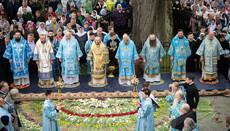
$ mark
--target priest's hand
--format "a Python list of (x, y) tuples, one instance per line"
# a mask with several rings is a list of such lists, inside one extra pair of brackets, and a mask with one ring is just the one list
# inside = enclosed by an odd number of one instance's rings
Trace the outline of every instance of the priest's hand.
[(197, 109), (193, 108), (193, 112), (196, 112), (196, 110)]
[(220, 59), (220, 57), (218, 57), (218, 62)]
[(90, 62), (90, 66), (92, 67), (93, 66), (93, 62)]
[(174, 57), (171, 57), (171, 61), (175, 60), (174, 59)]
[(53, 60), (51, 60), (50, 63), (53, 64)]
[(169, 84), (169, 88), (172, 88), (172, 84)]
[(159, 60), (161, 64), (162, 60), (162, 59)]
[(203, 58), (201, 56), (200, 61), (203, 61)]
[(60, 59), (59, 60), (62, 64), (62, 59)]
[(57, 106), (56, 109), (59, 110), (65, 106), (60, 105), (62, 106)]
[(197, 59), (194, 59), (194, 62), (197, 62)]
[(117, 62), (119, 65), (119, 60)]
[(78, 58), (77, 61), (80, 61), (80, 58)]
[(12, 63), (12, 59), (10, 59), (9, 62)]
[(144, 63), (146, 63), (146, 60), (143, 60)]
[(27, 62), (28, 64), (30, 61), (30, 59), (28, 59)]
[(39, 65), (39, 61), (36, 61), (36, 64)]

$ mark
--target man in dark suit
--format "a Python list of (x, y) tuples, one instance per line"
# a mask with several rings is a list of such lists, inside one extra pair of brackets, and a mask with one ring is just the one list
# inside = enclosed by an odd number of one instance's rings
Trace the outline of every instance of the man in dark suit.
[[(105, 36), (104, 32), (103, 34), (103, 30), (100, 26), (99, 28), (98, 26), (97, 31), (95, 34), (95, 37), (100, 37), (101, 39), (101, 41), (103, 41)], [(105, 45), (107, 44), (105, 43), (104, 43)]]
[(181, 114), (181, 116), (177, 118), (172, 120), (171, 123), (172, 128), (182, 130), (184, 126), (184, 121), (187, 117), (192, 118), (196, 123), (196, 115), (194, 111), (190, 109), (189, 105), (187, 104), (183, 104), (180, 109), (183, 114), (182, 116)]
[(7, 12), (9, 16), (10, 20), (10, 21), (16, 18), (19, 7), (21, 6), (20, 3), (15, 0), (11, 0), (7, 5)]
[[(199, 100), (199, 93), (197, 88), (194, 82), (194, 76), (190, 74), (188, 75), (187, 76), (185, 85), (184, 83), (183, 85), (186, 90), (186, 96), (187, 102), (189, 105), (192, 111), (193, 110), (195, 113), (196, 111), (196, 110)], [(195, 122), (197, 121), (195, 120), (194, 120)], [(194, 100), (195, 98), (195, 102)]]

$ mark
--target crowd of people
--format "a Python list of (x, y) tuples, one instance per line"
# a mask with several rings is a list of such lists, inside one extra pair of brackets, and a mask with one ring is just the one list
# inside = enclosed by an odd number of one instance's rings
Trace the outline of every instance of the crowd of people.
[[(229, 50), (230, 37), (229, 33), (230, 29), (229, 27), (230, 5), (229, 6), (230, 2), (229, 0), (212, 0), (214, 1), (206, 0), (180, 0), (182, 1), (176, 0), (174, 4), (173, 3), (174, 21), (174, 25), (179, 25), (177, 24), (183, 25), (184, 32), (188, 37), (190, 48), (192, 52), (192, 55), (188, 58), (194, 58), (192, 59), (187, 60), (187, 65), (192, 65), (192, 69), (187, 67), (187, 71), (197, 71), (201, 70), (202, 66), (203, 65), (199, 65), (199, 57), (200, 56), (195, 53), (196, 52), (203, 41), (207, 36), (208, 32), (213, 32), (215, 37), (217, 38), (221, 45), (224, 51), (225, 50)], [(218, 57), (218, 63), (217, 67), (219, 72), (222, 73), (227, 80), (229, 79), (229, 57), (224, 55)], [(183, 24), (181, 24), (178, 20), (178, 19), (182, 19), (182, 15), (186, 16), (183, 19)], [(179, 17), (178, 12), (183, 12)], [(181, 28), (179, 27), (174, 27), (177, 28)], [(202, 24), (202, 22), (204, 23), (206, 24)]]
[[(142, 50), (139, 55), (136, 49), (135, 42), (131, 40), (128, 34), (122, 34), (122, 40), (115, 32), (130, 26), (132, 11), (132, 2), (127, 0), (121, 0), (117, 1), (109, 0), (99, 0), (94, 7), (90, 0), (83, 1), (79, 0), (58, 1), (54, 0), (41, 2), (36, 0), (31, 1), (23, 0), (22, 3), (12, 0), (11, 1), (0, 4), (0, 72), (1, 90), (0, 109), (4, 119), (10, 121), (5, 124), (8, 130), (17, 129), (21, 126), (19, 120), (16, 127), (12, 127), (11, 118), (11, 114), (17, 114), (11, 100), (6, 100), (10, 94), (7, 82), (11, 77), (10, 72), (13, 71), (13, 82), (10, 87), (21, 88), (25, 88), (30, 86), (30, 82), (29, 75), (37, 74), (39, 78), (38, 82), (40, 87), (54, 87), (54, 75), (61, 75), (63, 80), (66, 85), (74, 87), (78, 86), (79, 80), (80, 68), (87, 65), (87, 73), (91, 75), (90, 86), (102, 87), (108, 84), (106, 75), (107, 67), (114, 66), (119, 74), (118, 81), (120, 85), (132, 85), (132, 80), (135, 76), (135, 60), (140, 58), (144, 64), (142, 76), (145, 80), (151, 83), (161, 83), (160, 64), (166, 53), (161, 43), (156, 34), (150, 34), (143, 46)], [(228, 0), (224, 5), (222, 0), (214, 1), (194, 1), (190, 0), (184, 1), (176, 1), (173, 6), (173, 10), (187, 10), (204, 19), (208, 27), (201, 26), (197, 33), (197, 22), (191, 16), (189, 24), (191, 29), (185, 36), (183, 30), (179, 29), (176, 36), (172, 40), (168, 53), (171, 58), (171, 62), (172, 72), (171, 77), (175, 82), (169, 86), (174, 93), (165, 99), (172, 104), (170, 111), (170, 116), (166, 118), (171, 122), (169, 129), (191, 130), (198, 129), (195, 111), (199, 100), (198, 90), (194, 84), (194, 76), (190, 75), (186, 76), (186, 72), (202, 71), (201, 82), (208, 83), (218, 82), (218, 76), (217, 71), (221, 72), (228, 81), (229, 78), (228, 73), (229, 67), (230, 45), (229, 47), (230, 38), (228, 22)], [(149, 84), (145, 83), (142, 90), (139, 94), (141, 103), (137, 104), (138, 112), (137, 130), (154, 130), (154, 118), (153, 113), (159, 106), (152, 95), (149, 89)], [(52, 90), (47, 90), (45, 94), (47, 98), (44, 105), (44, 116), (43, 122), (48, 126), (44, 129), (53, 128), (59, 129), (56, 119), (51, 119), (52, 116), (56, 118), (58, 111), (63, 107), (54, 105), (51, 98)], [(114, 26), (110, 26), (110, 20), (105, 16), (112, 11)], [(186, 81), (182, 89), (177, 82)], [(4, 107), (7, 101), (11, 101), (11, 105)], [(50, 127), (50, 121), (54, 127)], [(100, 27), (96, 26), (99, 21)], [(147, 122), (149, 126), (145, 126)]]

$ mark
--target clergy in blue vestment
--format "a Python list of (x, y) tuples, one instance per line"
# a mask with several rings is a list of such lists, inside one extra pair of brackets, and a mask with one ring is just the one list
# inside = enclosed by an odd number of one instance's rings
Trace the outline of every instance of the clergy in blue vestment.
[(144, 64), (144, 73), (143, 77), (146, 81), (153, 82), (160, 82), (161, 77), (160, 74), (160, 63), (162, 62), (162, 58), (166, 55), (165, 51), (162, 46), (161, 43), (157, 37), (153, 34), (151, 34), (145, 42), (144, 46), (140, 54), (142, 56)]
[(53, 103), (51, 94), (54, 92), (51, 90), (46, 90), (45, 94), (46, 98), (46, 99), (43, 106), (43, 131), (60, 131), (59, 123), (58, 122), (57, 118), (57, 114), (62, 107), (63, 109), (63, 106), (57, 106)]
[(169, 56), (170, 54), (172, 63), (171, 61), (172, 74), (171, 78), (174, 80), (178, 81), (182, 80), (186, 80), (186, 60), (191, 54), (191, 52), (187, 38), (185, 38), (183, 34), (183, 30), (179, 29), (181, 30), (178, 30), (178, 34), (174, 37), (171, 43), (171, 45), (169, 49), (168, 54)]
[(3, 108), (4, 103), (5, 105), (5, 100), (4, 102), (3, 98), (0, 98), (0, 118), (3, 116), (8, 116), (9, 118), (9, 124), (7, 125), (3, 125), (3, 124), (0, 120), (0, 128), (1, 130), (4, 126), (8, 131), (14, 131), (14, 129), (12, 125), (11, 119), (11, 115), (8, 111)]
[[(108, 40), (109, 41), (111, 38), (110, 34), (113, 32), (114, 32), (114, 27), (112, 26), (108, 26), (108, 32), (105, 36), (103, 40), (103, 43), (106, 44)], [(121, 41), (118, 35), (116, 33), (116, 40), (117, 38), (120, 42)]]
[(16, 87), (20, 86), (27, 87), (30, 85), (29, 75), (28, 68), (28, 64), (33, 54), (29, 45), (27, 41), (21, 36), (21, 32), (19, 31), (18, 30), (15, 34), (15, 38), (12, 39), (7, 47), (7, 48), (3, 56), (5, 58), (9, 59), (10, 63), (11, 63), (11, 67), (13, 71), (13, 77), (14, 81), (13, 86), (17, 85), (16, 86)]
[(154, 110), (156, 110), (154, 106), (153, 107), (152, 99), (149, 97), (151, 93), (152, 92), (148, 89), (144, 89), (142, 93), (142, 97), (144, 98), (144, 101), (139, 104), (139, 102), (136, 106), (139, 108), (138, 111), (137, 120), (136, 131), (155, 131), (154, 116)]
[(217, 62), (220, 58), (220, 55), (224, 54), (224, 51), (221, 45), (216, 37), (215, 37), (213, 32), (211, 30), (208, 35), (203, 41), (197, 51), (196, 54), (201, 56), (200, 61), (201, 59), (203, 67), (202, 70), (202, 79), (205, 81), (214, 81), (216, 80), (218, 76), (217, 75)]
[[(52, 48), (54, 51), (54, 52), (55, 57), (58, 50), (59, 46), (59, 41), (54, 37), (54, 33), (53, 30), (49, 30), (48, 32), (48, 36), (52, 46)], [(52, 68), (54, 76), (55, 75), (59, 75), (60, 71), (59, 67), (59, 63), (58, 58), (55, 58), (53, 61)]]
[[(172, 120), (181, 116), (182, 114), (181, 110), (181, 106), (186, 103), (185, 100), (185, 99), (184, 95), (182, 91), (177, 91), (175, 94), (174, 102), (172, 106), (169, 108), (170, 112), (170, 116), (166, 118), (171, 121)], [(169, 130), (172, 131), (177, 131), (177, 130), (172, 128), (170, 124), (169, 126)]]
[(41, 87), (45, 85), (48, 87), (52, 87), (54, 82), (52, 67), (53, 61), (55, 58), (54, 52), (50, 41), (46, 38), (47, 36), (46, 32), (42, 32), (44, 33), (41, 33), (40, 38), (36, 43), (36, 47), (35, 47), (33, 60), (37, 62), (36, 63), (38, 66), (39, 85)]
[(119, 44), (119, 46), (117, 52), (115, 56), (116, 59), (118, 59), (119, 67), (119, 84), (124, 85), (124, 84), (131, 85), (131, 79), (133, 78), (135, 74), (134, 65), (134, 60), (138, 59), (139, 58), (137, 52), (136, 47), (133, 41), (131, 40), (127, 34), (125, 34), (123, 35), (123, 39)]
[[(142, 90), (139, 91), (139, 99), (140, 103), (144, 101), (144, 97), (143, 99), (142, 94), (144, 89), (149, 89), (150, 91), (150, 84), (149, 83), (145, 81), (142, 85)], [(156, 108), (154, 107), (158, 107), (158, 104), (154, 96), (153, 94), (152, 96), (152, 92), (149, 97), (156, 103), (153, 103), (154, 108), (154, 112), (156, 112)], [(157, 104), (157, 105), (156, 106), (156, 104)]]
[(65, 84), (71, 84), (78, 83), (79, 81), (79, 75), (80, 71), (79, 62), (81, 56), (83, 55), (81, 51), (77, 40), (72, 36), (70, 32), (67, 32), (65, 36), (63, 38), (61, 42), (56, 56), (62, 64), (62, 79), (63, 79)]
[(13, 125), (14, 129), (17, 131), (19, 130), (19, 127), (21, 127), (21, 124), (19, 119), (18, 118), (17, 111), (14, 104), (14, 100), (13, 97), (14, 97), (12, 93), (13, 90), (19, 90), (17, 89), (12, 89), (9, 93), (9, 86), (7, 82), (3, 81), (0, 84), (0, 98), (4, 99), (5, 102), (3, 106), (2, 107), (6, 110), (11, 114), (12, 114), (12, 118), (11, 118)]
[[(89, 38), (88, 40), (85, 44), (85, 52), (87, 56), (91, 48), (93, 42), (95, 38), (95, 35), (92, 31), (89, 35), (90, 40)], [(87, 74), (90, 74), (91, 73), (90, 60), (87, 60)]]
[(165, 97), (167, 103), (169, 104), (173, 104), (174, 98), (175, 93), (178, 91), (182, 91), (185, 98), (185, 103), (186, 101), (186, 97), (185, 90), (183, 86), (179, 86), (178, 82), (173, 82), (173, 83), (169, 85), (169, 88), (173, 89), (172, 90), (172, 94), (167, 96), (166, 95), (166, 99)]

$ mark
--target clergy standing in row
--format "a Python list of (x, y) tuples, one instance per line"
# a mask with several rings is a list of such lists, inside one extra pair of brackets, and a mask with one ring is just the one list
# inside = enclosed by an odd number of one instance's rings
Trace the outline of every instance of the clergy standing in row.
[(21, 88), (25, 88), (29, 86), (30, 84), (28, 66), (28, 64), (30, 60), (33, 56), (33, 54), (29, 45), (27, 41), (21, 36), (21, 32), (20, 31), (16, 31), (15, 36), (10, 42), (3, 56), (4, 58), (9, 59), (10, 64), (11, 62), (11, 67), (13, 71), (13, 76), (14, 82), (12, 85), (12, 87)]
[(187, 39), (183, 34), (183, 30), (179, 29), (181, 30), (178, 30), (178, 34), (174, 37), (171, 43), (171, 45), (169, 49), (168, 55), (172, 56), (171, 57), (171, 59), (172, 77), (171, 75), (172, 80), (177, 81), (185, 81), (186, 79), (186, 60), (191, 54), (190, 48), (189, 47), (189, 43)]
[(36, 43), (36, 47), (35, 47), (33, 60), (37, 62), (36, 63), (38, 67), (38, 68), (39, 86), (41, 87), (45, 86), (49, 87), (53, 85), (54, 81), (52, 67), (53, 61), (55, 58), (54, 52), (52, 46), (52, 45), (48, 39), (47, 40), (47, 36), (46, 32), (44, 32), (40, 34), (40, 38)]
[(77, 40), (72, 36), (70, 32), (67, 32), (63, 38), (60, 44), (56, 57), (59, 58), (60, 63), (61, 61), (62, 69), (62, 78), (65, 84), (72, 85), (77, 84), (79, 81), (79, 77), (80, 69), (79, 64), (80, 58), (83, 55), (81, 51)]
[(109, 53), (109, 57), (110, 61), (108, 65), (111, 66), (116, 66), (114, 67), (118, 68), (118, 64), (116, 59), (115, 57), (117, 50), (119, 46), (119, 41), (120, 43), (119, 39), (117, 39), (116, 33), (112, 32), (111, 34), (110, 32), (110, 40), (107, 41), (107, 43), (103, 43), (108, 47)]
[(140, 54), (142, 56), (144, 64), (144, 75), (143, 77), (146, 81), (151, 82), (160, 82), (161, 78), (160, 73), (160, 64), (162, 61), (162, 59), (166, 54), (161, 43), (155, 35), (156, 34), (151, 34), (146, 41), (142, 50)]
[[(89, 38), (87, 42), (85, 44), (85, 52), (87, 56), (91, 48), (93, 42), (95, 38), (95, 34), (92, 32), (90, 33), (89, 34)], [(87, 60), (87, 74), (90, 74), (91, 73), (90, 60)]]
[[(54, 52), (55, 57), (58, 50), (59, 46), (59, 41), (54, 37), (54, 33), (53, 30), (49, 30), (48, 33), (49, 41), (51, 42), (52, 48)], [(55, 58), (53, 61), (52, 68), (53, 66), (53, 74), (55, 75), (59, 75), (60, 74), (59, 63), (58, 58)]]
[(108, 49), (103, 43), (100, 38), (101, 37), (96, 37), (95, 40), (92, 45), (87, 57), (87, 60), (90, 60), (91, 72), (91, 82), (88, 84), (92, 86), (97, 86), (102, 87), (106, 85), (107, 85), (106, 70), (106, 64), (110, 63), (109, 62), (109, 54)]
[(220, 58), (220, 55), (224, 54), (224, 51), (220, 44), (218, 40), (214, 35), (214, 32), (210, 31), (207, 37), (204, 39), (196, 53), (198, 56), (199, 54), (201, 58), (200, 59), (202, 62), (202, 67), (203, 65), (202, 72), (202, 80), (208, 82), (212, 82), (216, 81), (218, 77), (217, 74), (217, 62)]
[(134, 76), (135, 75), (134, 64), (134, 60), (138, 59), (139, 58), (137, 53), (135, 44), (134, 43), (129, 37), (127, 34), (125, 34), (123, 35), (123, 39), (120, 43), (117, 52), (115, 56), (118, 61), (119, 65), (119, 84), (122, 85), (131, 85), (131, 80)]

